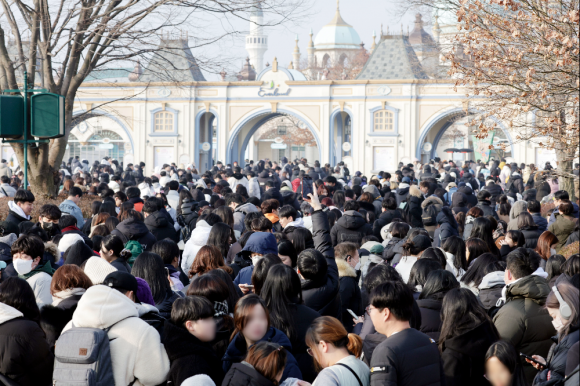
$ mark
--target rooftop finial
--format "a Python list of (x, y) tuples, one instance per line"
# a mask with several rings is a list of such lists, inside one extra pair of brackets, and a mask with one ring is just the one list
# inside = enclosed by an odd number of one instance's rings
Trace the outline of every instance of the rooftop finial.
[(337, 0), (337, 11), (339, 11), (339, 0)]

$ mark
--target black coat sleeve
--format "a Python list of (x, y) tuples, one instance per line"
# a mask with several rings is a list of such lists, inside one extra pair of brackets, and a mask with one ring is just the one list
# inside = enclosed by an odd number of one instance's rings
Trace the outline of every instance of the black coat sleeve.
[(319, 210), (312, 213), (312, 220), (313, 238), (315, 249), (322, 253), (326, 257), (331, 259), (335, 266), (337, 265), (334, 261), (334, 253), (332, 241), (330, 234), (330, 228), (327, 215), (324, 211)]

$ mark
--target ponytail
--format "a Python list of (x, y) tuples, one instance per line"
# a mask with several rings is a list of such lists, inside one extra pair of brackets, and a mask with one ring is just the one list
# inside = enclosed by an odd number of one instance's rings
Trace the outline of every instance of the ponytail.
[(361, 356), (363, 347), (363, 342), (361, 337), (357, 335), (352, 333), (348, 333), (347, 338), (348, 336), (348, 342), (346, 347), (348, 351), (356, 357), (358, 358)]
[(404, 256), (409, 256), (416, 255), (421, 252), (421, 248), (416, 247), (413, 241), (409, 239), (407, 239), (407, 240), (402, 246), (402, 248), (404, 252)]
[(128, 249), (123, 249), (119, 254), (119, 256), (118, 257), (126, 261), (128, 261), (132, 256), (132, 252)]

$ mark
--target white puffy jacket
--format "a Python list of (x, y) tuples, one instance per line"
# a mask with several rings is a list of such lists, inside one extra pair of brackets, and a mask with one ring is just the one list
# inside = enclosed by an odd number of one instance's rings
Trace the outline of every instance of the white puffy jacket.
[(191, 232), (190, 238), (185, 245), (181, 263), (181, 267), (183, 271), (187, 274), (197, 254), (202, 247), (207, 244), (210, 232), (212, 228), (206, 221), (202, 220), (197, 223), (197, 224), (195, 229)]

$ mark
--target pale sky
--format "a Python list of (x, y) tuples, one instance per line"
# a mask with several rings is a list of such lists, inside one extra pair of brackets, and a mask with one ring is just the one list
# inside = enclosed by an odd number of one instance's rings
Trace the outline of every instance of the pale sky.
[[(300, 24), (290, 23), (267, 28), (268, 48), (264, 56), (264, 62), (272, 63), (273, 58), (277, 57), (279, 64), (286, 67), (292, 59), (292, 54), (295, 44), (295, 35), (299, 36), (299, 45), (302, 60), (306, 57), (306, 50), (309, 39), (309, 31), (311, 27), (315, 37), (322, 27), (331, 21), (334, 15), (336, 7), (336, 0), (309, 0), (310, 9), (307, 17), (303, 18)], [(382, 22), (385, 32), (388, 25), (391, 32), (400, 33), (402, 22), (405, 34), (408, 26), (412, 31), (416, 12), (409, 12), (400, 18), (397, 2), (393, 0), (340, 0), (340, 6), (341, 15), (346, 22), (354, 27), (368, 50), (371, 46), (373, 30), (379, 35)], [(210, 57), (226, 51), (234, 60), (234, 67), (226, 71), (239, 71), (247, 54), (244, 45), (243, 35), (238, 38), (227, 38), (218, 44), (214, 44), (198, 52), (193, 51), (194, 56), (199, 55)], [(233, 27), (242, 31), (249, 31), (249, 22), (244, 21), (234, 22)], [(219, 80), (220, 76), (203, 71), (207, 80)], [(425, 26), (426, 30), (430, 31), (429, 27)]]

